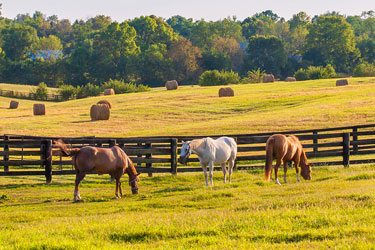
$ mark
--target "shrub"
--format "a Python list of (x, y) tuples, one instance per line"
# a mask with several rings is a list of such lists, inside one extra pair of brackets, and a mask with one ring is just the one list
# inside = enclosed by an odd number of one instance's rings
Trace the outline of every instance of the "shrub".
[(265, 73), (265, 71), (263, 71), (259, 68), (255, 70), (251, 70), (247, 72), (247, 77), (246, 77), (241, 80), (241, 83), (261, 83), (262, 81), (263, 76)]
[(83, 98), (91, 96), (98, 96), (102, 91), (100, 87), (92, 84), (90, 83), (88, 83), (84, 86), (78, 86), (76, 91), (76, 95), (78, 99), (81, 98)]
[(114, 80), (110, 79), (109, 81), (105, 82), (101, 85), (101, 89), (103, 90), (112, 88), (116, 94), (128, 93), (139, 92), (144, 92), (149, 91), (152, 89), (150, 87), (145, 85), (132, 83), (126, 83), (122, 80)]
[(232, 71), (224, 71), (212, 70), (208, 70), (210, 71), (206, 71), (200, 76), (199, 83), (200, 86), (208, 86), (221, 85), (225, 85), (231, 83), (235, 84), (240, 82), (240, 76), (236, 73)]
[(356, 66), (353, 71), (353, 76), (358, 77), (366, 77), (375, 76), (375, 64), (368, 63), (367, 61)]
[(295, 72), (294, 76), (298, 82), (299, 81), (308, 80), (309, 78), (309, 74), (308, 76), (307, 70), (306, 70), (302, 68), (301, 68)]
[(60, 85), (58, 92), (62, 96), (62, 100), (66, 100), (73, 99), (76, 94), (77, 90), (74, 86), (70, 85)]
[(48, 91), (47, 85), (43, 82), (40, 82), (34, 93), (36, 98), (37, 99), (41, 100), (45, 100), (47, 99)]
[(306, 69), (299, 69), (294, 75), (295, 79), (299, 81), (303, 80), (316, 79), (323, 79), (332, 78), (336, 77), (336, 73), (334, 68), (329, 64), (325, 66), (327, 67), (317, 66), (310, 66)]

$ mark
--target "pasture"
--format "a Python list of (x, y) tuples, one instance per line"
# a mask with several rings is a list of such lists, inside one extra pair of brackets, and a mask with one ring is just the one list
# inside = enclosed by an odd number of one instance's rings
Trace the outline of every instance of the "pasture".
[[(294, 170), (289, 169), (287, 178), (288, 184), (277, 185), (263, 181), (263, 170), (235, 171), (232, 177), (232, 183), (222, 184), (222, 171), (214, 171), (214, 187), (205, 187), (203, 173), (156, 174), (153, 178), (142, 174), (138, 195), (132, 195), (125, 176), (123, 180), (123, 199), (116, 199), (114, 195), (115, 185), (107, 175), (89, 175), (81, 182), (80, 191), (83, 202), (73, 202), (74, 176), (54, 176), (52, 184), (44, 184), (45, 176), (11, 177), (0, 177), (0, 249), (200, 249), (358, 249), (375, 248), (375, 164), (348, 167), (313, 167), (312, 180), (297, 183)], [(89, 98), (58, 103), (46, 102), (46, 116), (32, 116), (32, 106), (36, 101), (21, 100), (18, 110), (7, 110), (11, 98), (0, 97), (0, 134), (18, 134), (48, 136), (81, 136), (85, 135), (127, 137), (132, 136), (232, 134), (322, 128), (375, 123), (375, 78), (351, 78), (349, 86), (335, 87), (335, 79), (298, 82), (280, 82), (263, 84), (231, 85), (235, 93), (235, 97), (219, 98), (218, 91), (221, 86), (210, 87), (184, 86), (175, 91), (167, 91), (163, 88), (156, 88), (149, 92)], [(89, 111), (91, 105), (102, 99), (111, 101), (113, 105), (110, 121), (91, 121)]]
[[(16, 111), (7, 109), (11, 98), (0, 97), (0, 129), (0, 133), (48, 136), (110, 136), (115, 137), (173, 135), (205, 135), (281, 131), (303, 129), (313, 129), (371, 123), (375, 122), (375, 78), (351, 78), (349, 86), (335, 87), (335, 79), (294, 82), (280, 82), (260, 84), (231, 85), (235, 93), (234, 97), (218, 98), (218, 91), (221, 86), (206, 87), (194, 86), (181, 86), (178, 90), (168, 91), (163, 88), (156, 88), (149, 92), (125, 94), (101, 97), (95, 97), (58, 103), (52, 102), (46, 102), (46, 116), (33, 117), (32, 112), (32, 106), (35, 101), (21, 100), (19, 107)], [(91, 105), (102, 99), (107, 99), (113, 103), (110, 121), (91, 121), (89, 112)]]
[(288, 171), (288, 184), (278, 185), (263, 181), (263, 171), (259, 170), (234, 172), (232, 184), (222, 184), (222, 173), (217, 171), (214, 175), (214, 186), (205, 188), (203, 173), (158, 176), (150, 178), (144, 175), (141, 179), (139, 195), (132, 195), (125, 181), (123, 186), (125, 195), (122, 199), (114, 199), (114, 183), (109, 182), (109, 175), (88, 175), (81, 184), (81, 196), (85, 202), (73, 203), (74, 176), (56, 176), (52, 185), (45, 185), (42, 177), (0, 177), (0, 249), (186, 249), (190, 248), (219, 249), (364, 249), (373, 248), (375, 244), (374, 232), (375, 228), (375, 174), (374, 165), (347, 168), (339, 167), (319, 167), (313, 169), (313, 180), (297, 183), (293, 171)]

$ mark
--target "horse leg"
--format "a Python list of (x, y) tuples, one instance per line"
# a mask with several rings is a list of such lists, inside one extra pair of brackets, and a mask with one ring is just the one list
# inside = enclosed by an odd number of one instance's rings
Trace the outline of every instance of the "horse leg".
[(116, 179), (116, 185), (115, 194), (116, 198), (120, 198), (118, 194), (119, 184), (119, 182), (117, 178)]
[(284, 168), (284, 182), (287, 183), (286, 177), (288, 166), (288, 162), (286, 161), (283, 162)]
[(278, 159), (276, 163), (275, 170), (275, 183), (281, 185), (281, 184), (278, 179), (278, 170), (281, 164), (281, 160)]
[(226, 181), (226, 171), (227, 173), (226, 168), (226, 163), (221, 163), (221, 167), (224, 175), (224, 180), (223, 182), (225, 185)]
[(299, 177), (299, 171), (298, 170), (299, 166), (299, 162), (300, 161), (296, 160), (295, 159), (294, 164), (296, 170), (296, 174), (297, 180), (298, 182), (302, 182), (301, 181)]
[(76, 175), (75, 186), (74, 197), (74, 201), (82, 200), (81, 199), (79, 192), (79, 185), (82, 180), (85, 176), (85, 173), (83, 172), (77, 172)]
[(207, 170), (207, 166), (202, 163), (201, 162), (201, 166), (205, 176), (206, 186), (208, 186), (208, 181)]
[(234, 160), (230, 159), (229, 162), (228, 171), (229, 169), (229, 183), (231, 183), (231, 177), (234, 166)]
[(213, 186), (213, 168), (214, 166), (212, 160), (209, 164), (209, 173), (211, 186)]

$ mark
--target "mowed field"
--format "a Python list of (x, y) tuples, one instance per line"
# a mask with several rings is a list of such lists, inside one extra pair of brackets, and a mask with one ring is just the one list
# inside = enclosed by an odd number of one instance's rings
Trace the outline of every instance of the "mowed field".
[[(232, 85), (235, 93), (235, 97), (225, 98), (218, 98), (218, 91), (220, 86), (209, 87), (191, 86), (183, 86), (175, 91), (167, 91), (163, 88), (156, 88), (149, 92), (96, 97), (57, 103), (51, 102), (46, 102), (46, 116), (32, 116), (32, 105), (38, 101), (20, 100), (19, 110), (8, 110), (10, 98), (0, 97), (0, 133), (48, 136), (114, 136), (119, 137), (173, 135), (205, 135), (283, 131), (288, 130), (332, 127), (371, 123), (375, 123), (375, 78), (351, 78), (349, 86), (335, 87), (335, 79), (295, 82), (291, 83), (281, 82), (262, 84)], [(109, 121), (91, 121), (89, 113), (91, 105), (104, 98), (112, 102), (111, 117)]]
[[(263, 180), (263, 170), (234, 171), (231, 184), (222, 184), (223, 174), (217, 170), (214, 174), (214, 186), (206, 188), (203, 173), (156, 174), (152, 178), (142, 173), (138, 195), (132, 195), (125, 176), (123, 180), (123, 199), (114, 199), (115, 183), (111, 182), (108, 175), (88, 175), (81, 183), (80, 192), (84, 202), (73, 203), (74, 176), (53, 176), (53, 183), (46, 186), (44, 176), (12, 177), (0, 177), (0, 249), (269, 249), (375, 249), (375, 164), (348, 167), (313, 167), (312, 180), (298, 183), (293, 168), (288, 171), (288, 183), (280, 186)], [(18, 110), (8, 110), (10, 98), (0, 97), (0, 134), (13, 134), (63, 136), (117, 136), (198, 135), (247, 133), (319, 128), (375, 123), (375, 78), (351, 78), (349, 86), (335, 87), (335, 80), (321, 80), (290, 83), (280, 82), (265, 84), (232, 85), (236, 96), (229, 98), (217, 98), (219, 87), (182, 86), (176, 91), (167, 91), (163, 88), (157, 88), (149, 92), (90, 98), (58, 103), (46, 102), (47, 116), (32, 116), (32, 106), (35, 101), (21, 100)], [(89, 114), (90, 106), (103, 98), (112, 101), (111, 120), (91, 122)]]

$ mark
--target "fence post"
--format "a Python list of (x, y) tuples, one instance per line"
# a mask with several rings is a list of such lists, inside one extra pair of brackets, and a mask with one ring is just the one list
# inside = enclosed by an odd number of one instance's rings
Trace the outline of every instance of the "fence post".
[[(357, 132), (358, 134), (358, 129), (357, 127), (353, 127), (353, 141), (357, 141), (358, 140), (358, 136)], [(358, 144), (354, 143), (356, 144), (353, 144), (353, 152), (356, 153), (358, 152)]]
[[(9, 152), (9, 144), (4, 144), (4, 148), (3, 149), (5, 153)], [(5, 154), (4, 157), (4, 162), (10, 161), (9, 160), (9, 155)], [(4, 172), (8, 172), (9, 170), (9, 165), (5, 165), (4, 168)], [(9, 136), (4, 136), (4, 142), (8, 142), (9, 140)]]
[(172, 138), (171, 141), (171, 170), (172, 174), (176, 175), (177, 173), (177, 164), (178, 148), (177, 150), (178, 140), (176, 138)]
[[(138, 147), (142, 148), (142, 143), (138, 142), (137, 145)], [(142, 158), (142, 154), (138, 154), (137, 157), (138, 158)], [(141, 167), (141, 163), (138, 162), (137, 165), (137, 167)]]
[(344, 167), (349, 167), (350, 149), (350, 133), (343, 133), (343, 163)]
[(313, 148), (313, 152), (316, 153), (318, 152), (318, 144), (317, 146), (318, 142), (318, 136), (317, 138), (318, 133), (317, 131), (313, 131), (313, 145), (314, 143)]
[[(146, 167), (148, 171), (148, 176), (151, 177), (152, 177), (152, 163), (146, 163)], [(150, 147), (151, 149), (151, 143), (145, 143), (145, 148), (149, 149)], [(151, 159), (152, 155), (151, 153), (147, 154), (145, 156), (146, 159)]]
[(43, 148), (44, 163), (45, 169), (46, 183), (48, 184), (52, 182), (52, 140), (46, 140), (41, 143), (44, 145)]
[(116, 139), (110, 139), (109, 142), (109, 148), (110, 148), (116, 145)]

